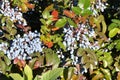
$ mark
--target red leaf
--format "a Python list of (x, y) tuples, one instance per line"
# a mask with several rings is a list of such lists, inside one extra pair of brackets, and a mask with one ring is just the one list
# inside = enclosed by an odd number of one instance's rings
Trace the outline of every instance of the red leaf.
[(58, 15), (59, 15), (57, 10), (53, 10), (51, 14), (53, 16), (52, 21), (54, 21), (58, 20)]
[(13, 62), (15, 64), (17, 64), (20, 60), (17, 58), (15, 58)]
[(26, 63), (26, 61), (25, 60), (21, 60), (17, 58), (15, 58), (13, 62), (15, 64), (17, 64), (21, 69), (21, 67), (25, 67)]
[(57, 10), (53, 10), (52, 13), (51, 13), (54, 18), (58, 18), (58, 11)]
[(20, 60), (20, 62), (23, 68), (24, 66), (25, 68), (26, 62), (25, 60)]
[(34, 65), (34, 69), (36, 69), (40, 66), (40, 62), (38, 61), (36, 61)]
[(21, 24), (17, 24), (16, 26), (19, 28), (23, 29), (25, 27)]

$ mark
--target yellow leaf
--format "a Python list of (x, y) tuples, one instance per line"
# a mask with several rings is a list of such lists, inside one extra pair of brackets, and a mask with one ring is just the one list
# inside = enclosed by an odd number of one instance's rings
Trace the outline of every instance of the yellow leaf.
[(27, 0), (21, 0), (21, 2), (26, 3), (29, 1)]
[(49, 5), (48, 7), (46, 7), (44, 11), (50, 11), (54, 10), (53, 6), (55, 5), (53, 4)]
[(28, 7), (23, 3), (22, 2), (21, 7), (22, 12), (26, 13), (28, 11)]

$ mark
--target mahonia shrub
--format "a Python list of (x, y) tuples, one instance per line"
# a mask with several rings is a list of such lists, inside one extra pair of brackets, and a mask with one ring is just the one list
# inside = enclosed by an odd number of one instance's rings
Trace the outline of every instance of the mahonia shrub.
[[(119, 59), (120, 61), (119, 53), (120, 49), (119, 44), (120, 44), (119, 37), (120, 30), (119, 26), (120, 22), (119, 19), (112, 19), (110, 24), (106, 23), (106, 15), (103, 15), (105, 9), (110, 7), (110, 3), (105, 0), (71, 0), (73, 1), (65, 0), (1, 0), (0, 3), (0, 42), (0, 80), (17, 80), (15, 79), (22, 80), (100, 80), (119, 80), (120, 74), (120, 70)], [(38, 17), (33, 17), (33, 22), (35, 18), (40, 20), (34, 25), (28, 25), (32, 19), (28, 15), (28, 20), (26, 14), (31, 16), (31, 14)], [(38, 26), (40, 24), (39, 28), (34, 28), (35, 30), (31, 30), (33, 29), (34, 26)], [(35, 15), (34, 12), (36, 12), (40, 15)], [(115, 13), (116, 17), (119, 13)], [(106, 14), (109, 15), (110, 13)]]

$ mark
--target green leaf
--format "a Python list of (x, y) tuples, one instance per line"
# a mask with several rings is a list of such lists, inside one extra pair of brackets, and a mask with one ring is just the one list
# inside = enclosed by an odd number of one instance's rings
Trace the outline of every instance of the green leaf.
[(120, 20), (116, 19), (112, 19), (112, 22), (117, 24), (120, 25)]
[(40, 31), (44, 34), (48, 33), (50, 30), (49, 28), (48, 30), (48, 27), (44, 25), (42, 25)]
[(85, 9), (81, 11), (81, 15), (83, 16), (87, 15), (91, 15), (92, 13), (92, 11), (88, 9)]
[(7, 72), (6, 71), (7, 66), (4, 61), (3, 62), (0, 58), (0, 69), (2, 72), (3, 73)]
[(13, 24), (11, 20), (9, 19), (7, 19), (7, 27), (12, 27)]
[(10, 65), (11, 63), (10, 59), (6, 56), (4, 56), (4, 60), (7, 65)]
[(114, 37), (118, 32), (119, 30), (120, 32), (120, 29), (119, 28), (115, 28), (111, 30), (110, 29), (109, 36), (110, 38)]
[(108, 63), (104, 58), (103, 63), (104, 68), (106, 68), (108, 65)]
[(84, 55), (85, 50), (83, 48), (79, 48), (77, 52), (77, 56), (79, 56), (79, 57)]
[(83, 0), (85, 1), (84, 5), (84, 9), (86, 9), (90, 7), (90, 0)]
[(45, 25), (46, 25), (46, 21), (44, 19), (40, 19), (41, 23)]
[(33, 59), (29, 61), (29, 65), (32, 69), (33, 68), (35, 63), (37, 59), (38, 58), (33, 58)]
[(72, 10), (75, 14), (79, 15), (81, 12), (83, 10), (78, 7), (72, 7)]
[(111, 75), (109, 69), (105, 69), (101, 68), (100, 69), (103, 73), (106, 80), (112, 80), (111, 77)]
[(108, 49), (111, 50), (114, 48), (114, 43), (111, 43), (108, 45)]
[(70, 67), (68, 70), (68, 80), (70, 80), (72, 77), (74, 73), (74, 67)]
[(11, 32), (10, 30), (10, 35), (15, 35), (17, 32), (18, 31), (14, 28), (12, 28)]
[(20, 74), (16, 73), (12, 73), (8, 75), (14, 80), (17, 80), (15, 79), (20, 80), (24, 80), (22, 76)]
[(60, 76), (60, 75), (63, 71), (63, 69), (61, 68), (55, 68), (55, 69), (47, 71), (47, 72), (43, 74), (40, 80), (56, 80), (56, 78)]
[(49, 11), (45, 10), (46, 11), (43, 11), (42, 15), (44, 19), (48, 19), (50, 15)]
[(120, 40), (115, 47), (117, 50), (120, 50)]
[(63, 19), (59, 19), (56, 23), (55, 26), (60, 28), (65, 26), (65, 25), (67, 21), (64, 17)]
[(58, 42), (58, 44), (60, 47), (61, 48), (65, 51), (66, 50), (66, 46), (61, 42)]
[(52, 20), (50, 19), (46, 21), (46, 25), (50, 25), (52, 22)]
[(5, 22), (7, 18), (8, 17), (4, 17), (1, 19), (1, 23), (5, 23)]
[(35, 80), (40, 80), (40, 79), (37, 74), (35, 78), (33, 79)]
[[(47, 66), (53, 65), (53, 53), (46, 53), (46, 61), (47, 65), (46, 63)], [(53, 52), (53, 51), (52, 50), (52, 52)]]
[(54, 67), (52, 68), (57, 68), (60, 62), (60, 58), (59, 60), (58, 55), (51, 50), (50, 49), (51, 53), (46, 53), (46, 60), (47, 64), (45, 65), (49, 66), (52, 65)]
[(0, 50), (0, 57), (4, 57), (5, 52), (4, 54), (4, 52)]
[(119, 26), (115, 23), (111, 23), (108, 27), (108, 31), (112, 30), (113, 29), (118, 27)]
[(59, 66), (60, 60), (58, 57), (58, 56), (55, 52), (53, 55), (53, 68), (57, 68)]
[(89, 6), (90, 8), (90, 0), (79, 0), (78, 5), (82, 10), (82, 8), (87, 9)]
[(24, 72), (27, 77), (27, 80), (32, 80), (33, 77), (32, 70), (27, 64), (24, 69)]
[(69, 18), (67, 18), (68, 21), (70, 25), (74, 26), (72, 27), (77, 27), (77, 23), (76, 25), (73, 20)]

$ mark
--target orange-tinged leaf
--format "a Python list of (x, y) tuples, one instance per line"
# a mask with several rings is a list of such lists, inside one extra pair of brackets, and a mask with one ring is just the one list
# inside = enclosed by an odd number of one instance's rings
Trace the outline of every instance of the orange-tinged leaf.
[(59, 27), (55, 27), (50, 30), (55, 31), (59, 30)]
[(85, 24), (86, 22), (87, 16), (83, 16), (85, 17), (79, 17), (78, 20), (83, 23)]
[(72, 80), (78, 80), (79, 76), (78, 78), (78, 75), (73, 75), (72, 78)]
[(30, 9), (34, 9), (35, 5), (30, 3), (25, 3), (28, 8)]
[(63, 13), (65, 15), (68, 17), (72, 18), (76, 18), (74, 17), (76, 16), (74, 12), (68, 10), (64, 10)]
[(120, 80), (120, 72), (118, 72), (117, 75), (117, 80)]
[(51, 41), (45, 41), (44, 44), (49, 48), (51, 48), (53, 46), (53, 42)]
[(53, 16), (52, 21), (57, 21), (59, 19), (55, 17), (54, 18)]

